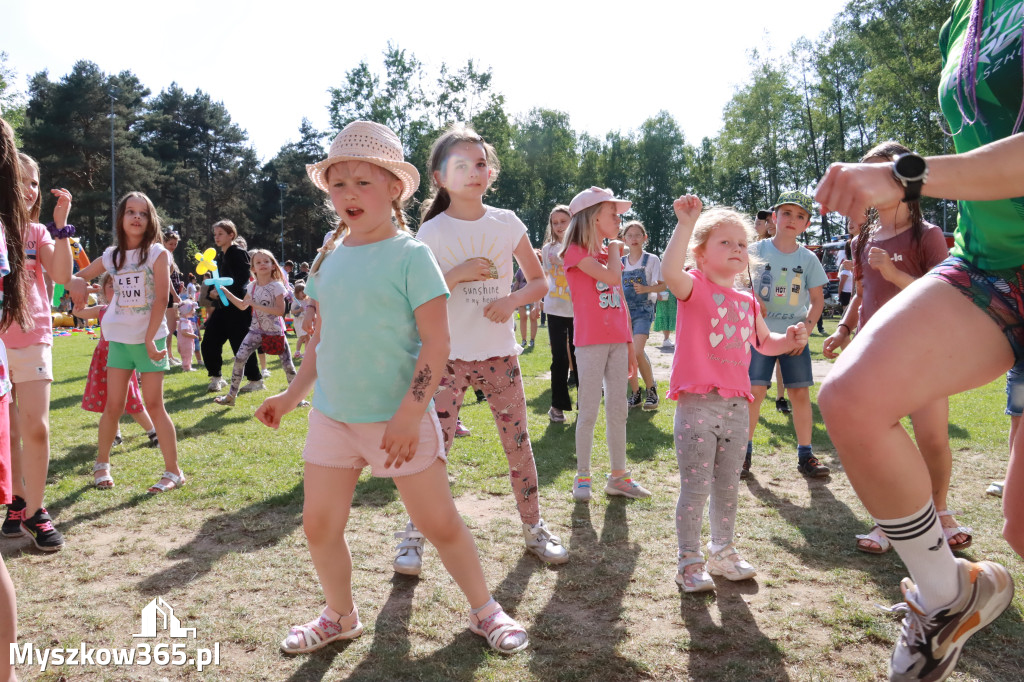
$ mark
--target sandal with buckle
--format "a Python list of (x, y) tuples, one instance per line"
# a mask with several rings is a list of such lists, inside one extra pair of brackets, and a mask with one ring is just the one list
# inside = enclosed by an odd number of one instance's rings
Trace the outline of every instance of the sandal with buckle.
[[(108, 474), (112, 465), (108, 462), (103, 463), (99, 462), (95, 462), (93, 469), (94, 477), (93, 486), (98, 489), (110, 489), (114, 487), (114, 483), (113, 478)], [(99, 471), (108, 472), (98, 477), (94, 476)]]
[[(972, 534), (974, 529), (966, 526), (959, 525), (952, 527), (942, 526), (942, 530), (948, 544), (952, 551), (961, 551), (967, 549), (972, 545), (973, 539)], [(938, 517), (953, 517), (961, 512), (950, 510), (937, 511)], [(966, 536), (966, 540), (957, 543), (951, 542), (954, 537), (961, 534)]]
[[(529, 641), (525, 629), (513, 619), (506, 614), (498, 603), (492, 600), (491, 604), (487, 606), (478, 614), (470, 614), (469, 628), (472, 632), (485, 638), (492, 649), (504, 654), (512, 654), (527, 648)], [(515, 640), (508, 642), (510, 637), (514, 637), (518, 633), (522, 633), (523, 637), (522, 641), (516, 644)], [(512, 646), (504, 646), (507, 642)]]
[[(185, 479), (184, 475), (178, 475), (169, 471), (165, 471), (162, 475), (161, 481), (159, 481), (148, 489), (147, 493), (151, 495), (157, 494), (177, 489), (185, 484)], [(161, 482), (163, 478), (170, 480), (174, 485), (172, 486)]]
[[(880, 527), (876, 525), (866, 534), (858, 534), (855, 536), (858, 541), (856, 545), (856, 549), (862, 552), (879, 555), (887, 553), (891, 549), (891, 544)], [(866, 543), (874, 543), (877, 547), (872, 546)]]
[(305, 624), (292, 627), (288, 635), (281, 643), (280, 647), (282, 652), (293, 655), (313, 652), (320, 649), (337, 640), (353, 639), (361, 635), (363, 631), (363, 626), (359, 620), (357, 610), (354, 606), (352, 611), (349, 615), (340, 617), (337, 621), (332, 620), (327, 616), (328, 608), (324, 610), (317, 619)]
[[(685, 592), (689, 593), (711, 591), (715, 590), (715, 583), (707, 571), (703, 556), (699, 553), (680, 560), (675, 581)], [(688, 567), (700, 565), (695, 569), (687, 571)]]

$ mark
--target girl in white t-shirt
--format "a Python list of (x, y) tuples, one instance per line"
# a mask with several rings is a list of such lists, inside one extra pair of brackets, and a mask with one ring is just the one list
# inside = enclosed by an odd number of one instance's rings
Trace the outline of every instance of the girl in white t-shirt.
[(104, 272), (110, 272), (114, 280), (114, 297), (104, 316), (103, 334), (109, 343), (107, 366), (107, 400), (99, 426), (98, 458), (93, 471), (100, 479), (109, 476), (109, 456), (119, 420), (125, 409), (129, 384), (133, 371), (138, 371), (144, 402), (153, 422), (166, 469), (159, 481), (147, 490), (151, 495), (182, 487), (185, 477), (178, 464), (175, 428), (166, 411), (163, 398), (163, 373), (169, 369), (166, 347), (167, 327), (164, 313), (170, 290), (169, 252), (163, 248), (159, 219), (151, 200), (142, 192), (129, 192), (119, 203), (116, 213), (116, 245), (108, 248), (103, 255), (72, 278), (69, 288), (76, 306), (85, 306), (88, 281)]
[(552, 422), (561, 423), (566, 421), (564, 412), (574, 408), (569, 391), (569, 385), (579, 382), (576, 373), (575, 348), (573, 339), (574, 323), (572, 301), (560, 253), (563, 238), (570, 221), (569, 206), (557, 205), (550, 212), (547, 230), (542, 251), (542, 264), (548, 283), (548, 290), (543, 303), (548, 320), (548, 331), (551, 348), (551, 406), (547, 414)]
[[(512, 211), (485, 206), (482, 197), (497, 177), (499, 166), (494, 149), (470, 128), (456, 124), (432, 145), (428, 168), (434, 192), (425, 204), (425, 212), (417, 238), (431, 249), (440, 266), (451, 294), (448, 304), (451, 349), (434, 404), (443, 429), (446, 454), (452, 444), (465, 389), (470, 385), (483, 391), (494, 416), (496, 427), (508, 460), (510, 480), (520, 516), (527, 549), (545, 562), (559, 564), (568, 561), (568, 554), (557, 536), (550, 533), (540, 515), (536, 467), (527, 428), (528, 415), (518, 358), (521, 349), (516, 343), (513, 314), (517, 307), (540, 300), (547, 289), (541, 265), (531, 245), (525, 226)], [(402, 534), (394, 566), (397, 572), (414, 575), (420, 573), (423, 537), (410, 523)], [(528, 282), (520, 289), (511, 293), (514, 254)]]
[(279, 355), (289, 384), (294, 378), (296, 373), (292, 360), (290, 345), (286, 340), (284, 322), (286, 287), (283, 272), (272, 253), (264, 249), (257, 249), (252, 252), (251, 271), (255, 279), (249, 282), (245, 299), (239, 299), (225, 287), (221, 289), (231, 303), (241, 310), (254, 309), (249, 331), (243, 340), (235, 357), (231, 383), (228, 394), (214, 398), (216, 403), (223, 405), (233, 405), (238, 394), (246, 363), (253, 352), (262, 347), (265, 353)]
[(661, 279), (661, 262), (657, 256), (644, 250), (648, 240), (647, 230), (640, 221), (633, 220), (623, 225), (622, 238), (629, 251), (621, 257), (623, 266), (622, 279), (623, 295), (628, 305), (632, 325), (633, 343), (639, 374), (647, 387), (646, 393), (641, 393), (637, 376), (629, 379), (630, 393), (628, 404), (631, 409), (642, 405), (645, 411), (658, 410), (659, 399), (651, 365), (645, 349), (654, 319), (657, 294), (666, 289)]

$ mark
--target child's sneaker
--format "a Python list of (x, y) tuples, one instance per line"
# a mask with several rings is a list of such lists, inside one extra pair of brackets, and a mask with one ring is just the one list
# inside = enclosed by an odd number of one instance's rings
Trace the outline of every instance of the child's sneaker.
[(22, 522), (25, 518), (26, 503), (24, 499), (14, 494), (12, 502), (7, 507), (6, 514), (0, 532), (6, 538), (20, 537), (26, 533), (22, 527)]
[(24, 520), (21, 525), (31, 537), (36, 547), (40, 550), (48, 552), (57, 552), (64, 546), (64, 539), (61, 533), (54, 528), (50, 517), (45, 508), (39, 508), (33, 516)]
[(989, 485), (986, 490), (986, 494), (997, 497), (1002, 498), (1003, 494), (1004, 485), (1005, 481), (995, 481)]
[(641, 405), (643, 401), (643, 397), (640, 388), (635, 393), (631, 393), (628, 399), (627, 405), (629, 409), (635, 408)]
[(575, 477), (572, 491), (573, 497), (576, 501), (589, 501), (591, 497), (591, 478), (589, 474), (578, 474)]
[(707, 565), (710, 574), (722, 576), (731, 581), (741, 581), (756, 577), (756, 570), (738, 554), (735, 548), (731, 543), (717, 552), (712, 552), (712, 547), (710, 542), (708, 546), (709, 558)]
[(123, 439), (122, 434), (118, 431), (115, 435), (112, 445), (115, 446), (121, 445), (123, 443)]
[(609, 495), (622, 496), (637, 499), (650, 497), (651, 493), (646, 489), (633, 481), (630, 477), (630, 472), (627, 472), (620, 477), (615, 477), (609, 476), (605, 491)]
[(264, 382), (261, 378), (260, 380), (248, 382), (245, 386), (243, 386), (239, 389), (239, 393), (246, 393), (265, 390)]
[(714, 581), (707, 572), (703, 558), (700, 554), (696, 554), (680, 559), (675, 582), (686, 592), (691, 593), (696, 592), (711, 591), (715, 589)]
[(471, 431), (467, 428), (464, 425), (461, 421), (462, 420), (458, 418), (454, 434), (456, 438), (462, 437), (466, 437), (471, 435)]
[(262, 378), (269, 378), (271, 375), (271, 370), (269, 369), (264, 369), (261, 374)]
[(816, 457), (812, 456), (804, 460), (800, 460), (798, 464), (798, 471), (805, 476), (815, 478), (830, 476), (830, 468), (820, 463)]
[(567, 562), (569, 557), (566, 548), (562, 545), (558, 536), (552, 534), (542, 519), (535, 525), (523, 523), (523, 532), (527, 549), (544, 561), (551, 564), (563, 564)]
[(554, 423), (564, 423), (566, 420), (563, 410), (556, 408), (552, 406), (548, 412), (549, 420)]
[(658, 409), (659, 405), (659, 401), (656, 386), (650, 386), (647, 391), (645, 400), (642, 407), (643, 411), (654, 411)]
[(213, 393), (218, 392), (222, 390), (228, 385), (221, 377), (211, 377), (210, 382), (208, 388), (208, 393)]
[(960, 591), (959, 596), (949, 605), (929, 613), (919, 601), (918, 588), (909, 578), (904, 578), (900, 585), (905, 601), (887, 610), (906, 614), (889, 666), (889, 679), (894, 682), (925, 680), (943, 680), (951, 673), (967, 640), (974, 634), (997, 618), (1012, 601), (1014, 590), (1013, 580), (1006, 569), (1000, 565), (990, 561), (972, 562), (957, 557)]
[(791, 406), (788, 400), (784, 397), (780, 397), (776, 399), (775, 403), (777, 411), (784, 414), (790, 414), (792, 411)]
[(744, 461), (740, 473), (740, 479), (745, 480), (750, 479), (752, 475), (751, 471), (752, 457), (751, 453), (746, 453)]
[(147, 434), (149, 440), (148, 447), (157, 448), (159, 447), (159, 441), (155, 431)]
[(416, 576), (420, 574), (422, 566), (422, 556), (424, 544), (424, 537), (409, 520), (404, 531), (394, 533), (395, 537), (403, 541), (396, 547), (396, 555), (393, 561), (393, 568), (395, 572), (405, 575)]

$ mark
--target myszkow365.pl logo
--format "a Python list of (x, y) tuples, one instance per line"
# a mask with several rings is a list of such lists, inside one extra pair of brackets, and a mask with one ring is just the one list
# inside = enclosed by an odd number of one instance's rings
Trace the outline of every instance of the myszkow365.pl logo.
[[(163, 642), (155, 644), (141, 642), (132, 647), (116, 648), (96, 648), (84, 643), (75, 648), (39, 648), (30, 642), (22, 644), (14, 643), (10, 644), (10, 664), (15, 665), (38, 665), (41, 672), (45, 672), (48, 667), (69, 666), (83, 667), (88, 666), (160, 666), (193, 667), (200, 672), (206, 667), (220, 664), (220, 642), (214, 643), (213, 648), (196, 648), (190, 653), (187, 649), (185, 641), (170, 643)], [(172, 639), (196, 639), (196, 628), (184, 628), (179, 619), (174, 615), (172, 607), (161, 597), (157, 597), (144, 607), (141, 614), (142, 631), (132, 637), (138, 639), (153, 639), (159, 636), (158, 631), (166, 631), (166, 636)]]

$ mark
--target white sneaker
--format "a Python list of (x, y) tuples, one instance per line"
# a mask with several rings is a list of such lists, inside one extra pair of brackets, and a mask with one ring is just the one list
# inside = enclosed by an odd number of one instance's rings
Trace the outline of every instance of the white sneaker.
[(589, 501), (591, 498), (591, 479), (590, 474), (578, 474), (575, 477), (572, 492), (574, 500), (579, 501)]
[(211, 377), (210, 383), (208, 387), (208, 392), (212, 393), (221, 391), (227, 386), (227, 382), (220, 377)]
[(711, 543), (708, 543), (709, 558), (707, 562), (707, 568), (710, 574), (722, 576), (731, 581), (741, 581), (756, 577), (756, 570), (740, 556), (734, 546), (730, 543), (716, 553), (712, 552)]
[(269, 378), (271, 375), (271, 370), (265, 368), (262, 372), (262, 377), (265, 378)]
[(569, 557), (566, 548), (562, 545), (558, 536), (551, 534), (542, 518), (536, 525), (523, 524), (523, 532), (527, 549), (545, 562), (553, 564), (562, 564), (567, 562)]
[(395, 533), (395, 537), (402, 540), (396, 548), (396, 555), (393, 562), (393, 568), (395, 572), (405, 575), (419, 576), (422, 566), (422, 556), (424, 544), (424, 536), (415, 527), (410, 520), (403, 531)]
[(265, 390), (265, 388), (262, 378), (261, 380), (248, 382), (245, 386), (243, 386), (239, 389), (239, 393), (246, 393)]
[[(680, 558), (675, 581), (685, 592), (689, 593), (709, 591), (715, 590), (715, 583), (707, 571), (703, 558), (699, 553)], [(690, 565), (700, 565), (692, 570), (687, 570)]]

